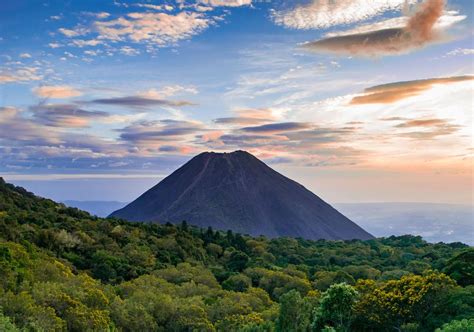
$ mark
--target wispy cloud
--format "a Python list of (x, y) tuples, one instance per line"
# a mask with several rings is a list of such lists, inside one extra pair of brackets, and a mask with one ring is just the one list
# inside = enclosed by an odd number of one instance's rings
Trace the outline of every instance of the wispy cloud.
[(81, 28), (70, 29), (64, 28), (59, 28), (58, 31), (62, 34), (67, 37), (75, 37), (84, 35), (90, 32), (89, 31), (89, 30), (81, 27)]
[(129, 46), (124, 46), (120, 48), (120, 53), (121, 53), (128, 56), (135, 56), (140, 54), (140, 51), (136, 49)]
[(307, 123), (289, 122), (283, 122), (279, 123), (275, 123), (262, 125), (259, 126), (245, 127), (240, 130), (247, 132), (260, 133), (279, 133), (283, 132), (300, 130), (309, 128), (311, 125)]
[(97, 21), (94, 25), (101, 39), (106, 40), (119, 41), (146, 42), (161, 46), (172, 44), (197, 34), (206, 29), (212, 24), (212, 20), (200, 13), (184, 11), (176, 14), (160, 13), (142, 13), (136, 12), (130, 13), (125, 16), (116, 19), (105, 21)]
[(472, 48), (457, 48), (447, 53), (446, 56), (451, 56), (468, 55), (473, 55), (474, 53), (474, 49)]
[(402, 128), (421, 127), (431, 127), (436, 126), (443, 125), (447, 123), (447, 121), (443, 119), (416, 119), (414, 120), (408, 120), (397, 125), (395, 126), (398, 128)]
[(79, 108), (77, 105), (71, 104), (42, 104), (30, 107), (30, 109), (33, 113), (36, 121), (47, 126), (69, 128), (79, 128), (88, 127), (91, 120), (98, 119), (102, 119), (108, 117), (108, 113), (100, 111), (90, 111)]
[(197, 2), (202, 4), (205, 5), (213, 7), (234, 7), (247, 6), (252, 4), (252, 0), (197, 0)]
[(76, 116), (68, 111), (70, 107), (57, 105), (45, 108), (33, 107), (33, 119), (23, 110), (11, 107), (0, 107), (0, 149), (9, 156), (6, 160), (15, 160), (21, 165), (26, 159), (26, 164), (38, 163), (42, 160), (51, 163), (54, 157), (64, 162), (64, 158), (75, 158), (86, 157), (90, 158), (122, 156), (126, 154), (126, 148), (118, 142), (114, 142), (91, 134), (72, 132), (63, 129), (76, 127), (81, 118), (90, 118), (106, 116), (105, 114), (84, 111), (76, 112)]
[(271, 109), (261, 108), (263, 109), (243, 109), (233, 110), (236, 116), (232, 117), (228, 117), (218, 118), (214, 120), (214, 123), (221, 125), (255, 125), (259, 124), (273, 121), (277, 119), (277, 118), (273, 113)]
[(80, 91), (73, 87), (66, 85), (60, 85), (56, 86), (41, 86), (33, 89), (33, 91), (38, 97), (45, 98), (61, 99), (75, 97), (82, 95)]
[(188, 101), (177, 101), (161, 99), (149, 98), (136, 95), (138, 96), (130, 96), (109, 98), (105, 98), (95, 99), (88, 102), (91, 103), (109, 105), (113, 105), (126, 107), (145, 108), (153, 106), (167, 106), (178, 107), (194, 105), (194, 104)]
[(460, 130), (461, 126), (450, 123), (447, 119), (430, 118), (428, 119), (414, 119), (405, 121), (395, 126), (395, 128), (408, 128), (412, 131), (402, 132), (398, 134), (401, 137), (409, 138), (417, 140), (431, 140), (436, 138), (442, 136), (450, 135)]
[(34, 67), (29, 67), (25, 66), (13, 70), (6, 68), (0, 68), (0, 84), (4, 83), (34, 81), (40, 80), (44, 77), (38, 73), (38, 68)]
[(291, 2), (290, 8), (278, 9), (272, 11), (272, 17), (275, 23), (281, 25), (291, 28), (298, 29), (311, 29), (326, 28), (338, 25), (345, 25), (366, 20), (382, 14), (387, 11), (399, 10), (408, 4), (417, 2), (413, 0), (340, 0), (336, 1), (332, 0), (311, 0), (305, 3)]
[(405, 53), (409, 52), (432, 43), (442, 41), (442, 34), (438, 31), (434, 29), (436, 23), (443, 13), (444, 4), (444, 0), (425, 0), (418, 9), (402, 28), (387, 28), (365, 32), (327, 38), (304, 44), (302, 47), (307, 50), (317, 52), (324, 52), (364, 56), (381, 56)]
[(159, 121), (142, 121), (138, 122), (119, 130), (121, 139), (126, 141), (138, 143), (148, 142), (151, 143), (158, 143), (162, 141), (174, 141), (179, 137), (197, 133), (203, 130), (204, 128), (202, 124), (198, 122), (170, 120), (161, 120)]
[(159, 89), (153, 88), (139, 93), (140, 96), (149, 98), (160, 99), (166, 98), (177, 95), (182, 94), (192, 94), (194, 95), (198, 93), (198, 89), (194, 86), (188, 86), (180, 85), (174, 84), (176, 85), (168, 85), (160, 87)]
[[(356, 27), (348, 30), (336, 31), (330, 31), (323, 36), (327, 37), (335, 37), (367, 33), (374, 31), (386, 29), (402, 29), (407, 26), (410, 19), (410, 16), (402, 16), (393, 18), (379, 20), (375, 22), (370, 23), (356, 26)], [(441, 15), (435, 23), (432, 29), (440, 31), (444, 29), (448, 28), (464, 20), (467, 16), (461, 14), (457, 11), (444, 11), (443, 15)]]
[(103, 41), (102, 41), (98, 39), (91, 39), (87, 40), (81, 39), (73, 39), (70, 44), (71, 45), (81, 48), (89, 46), (95, 46), (103, 44)]
[(447, 84), (471, 80), (474, 80), (474, 76), (458, 76), (454, 77), (436, 78), (392, 83), (371, 87), (365, 90), (365, 95), (357, 96), (351, 100), (351, 104), (355, 105), (360, 104), (379, 104), (377, 103), (385, 104), (392, 103), (400, 100), (418, 95), (424, 91), (430, 89), (433, 85), (442, 84)]

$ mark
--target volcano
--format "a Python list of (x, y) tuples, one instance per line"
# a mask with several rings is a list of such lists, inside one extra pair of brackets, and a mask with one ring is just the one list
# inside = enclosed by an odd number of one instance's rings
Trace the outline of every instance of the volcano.
[(205, 228), (210, 226), (216, 229), (233, 231), (254, 236), (263, 235), (270, 237), (299, 237), (307, 239), (324, 239), (339, 240), (360, 239), (364, 240), (374, 238), (372, 236), (302, 185), (280, 174), (246, 151), (236, 151), (231, 153), (222, 153), (206, 152), (199, 154), (125, 207), (114, 212), (109, 216), (134, 221), (167, 223), (178, 223), (184, 220), (190, 224)]

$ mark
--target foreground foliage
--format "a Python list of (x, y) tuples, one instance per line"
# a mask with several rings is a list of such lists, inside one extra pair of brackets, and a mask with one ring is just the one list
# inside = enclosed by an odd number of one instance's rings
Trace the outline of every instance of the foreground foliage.
[(0, 179), (0, 331), (296, 331), (471, 331), (474, 317), (474, 250), (460, 243), (444, 244), (429, 244), (414, 235), (364, 241), (313, 241), (283, 238), (277, 239), (255, 238), (227, 232), (194, 228), (184, 222), (179, 225), (157, 225), (128, 223), (120, 220), (96, 218), (84, 212), (36, 197), (23, 189), (6, 184)]

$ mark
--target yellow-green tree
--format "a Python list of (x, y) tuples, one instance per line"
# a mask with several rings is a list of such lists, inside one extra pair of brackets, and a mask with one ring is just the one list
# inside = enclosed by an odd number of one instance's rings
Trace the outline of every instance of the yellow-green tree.
[(363, 281), (358, 283), (357, 288), (362, 295), (360, 300), (357, 305), (357, 312), (360, 318), (359, 324), (368, 324), (368, 326), (376, 326), (380, 329), (400, 329), (403, 324), (416, 323), (422, 327), (428, 324), (427, 319), (432, 312), (436, 310), (436, 306), (441, 304), (440, 299), (444, 298), (448, 291), (452, 291), (456, 285), (454, 281), (444, 274), (436, 272), (430, 272), (424, 275), (411, 275), (405, 276), (398, 280), (390, 280), (385, 283), (378, 285), (373, 281)]

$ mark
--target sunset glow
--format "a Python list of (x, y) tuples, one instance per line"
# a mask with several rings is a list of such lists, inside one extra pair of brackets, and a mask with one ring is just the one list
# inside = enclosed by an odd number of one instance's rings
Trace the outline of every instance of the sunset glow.
[[(48, 181), (40, 194), (58, 199), (84, 199), (97, 190), (112, 200), (129, 200), (196, 154), (205, 151), (247, 150), (286, 175), (297, 180), (332, 202), (389, 201), (415, 201), (471, 204), (473, 199), (473, 95), (472, 2), (467, 0), (435, 0), (327, 1), (197, 1), (71, 1), (10, 1), (0, 4), (0, 19), (4, 28), (0, 34), (0, 173), (5, 179), (21, 184)], [(100, 188), (83, 186), (88, 179), (100, 179), (109, 185)], [(72, 185), (80, 189), (63, 198), (61, 188)], [(128, 193), (119, 189), (126, 185)]]

